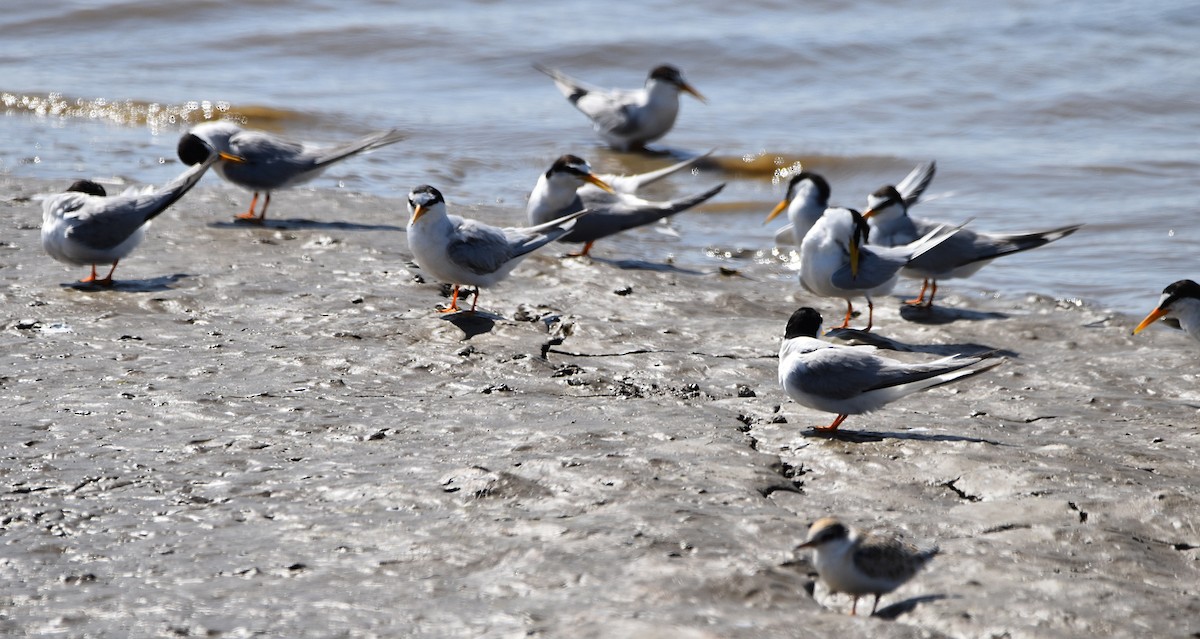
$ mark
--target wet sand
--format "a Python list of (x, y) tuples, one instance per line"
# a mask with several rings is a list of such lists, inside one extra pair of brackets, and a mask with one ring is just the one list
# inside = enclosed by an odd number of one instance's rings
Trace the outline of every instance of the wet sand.
[[(0, 178), (0, 302), (4, 363), (0, 384), (4, 413), (0, 633), (13, 635), (284, 637), (895, 637), (1200, 636), (1200, 505), (1195, 494), (1200, 427), (1195, 344), (1163, 327), (1130, 337), (1136, 319), (1050, 299), (982, 295), (955, 281), (944, 285), (946, 311), (902, 319), (896, 298), (880, 303), (876, 332), (914, 349), (913, 360), (961, 350), (999, 349), (1010, 361), (983, 376), (906, 399), (876, 414), (850, 417), (836, 438), (813, 433), (831, 417), (796, 405), (777, 388), (776, 354), (786, 317), (801, 304), (835, 317), (838, 303), (808, 298), (777, 278), (778, 267), (747, 262), (734, 273), (685, 271), (633, 261), (616, 242), (598, 242), (595, 260), (558, 259), (562, 245), (536, 255), (480, 300), (487, 315), (445, 317), (433, 311), (446, 292), (410, 262), (402, 200), (303, 190), (277, 194), (265, 228), (232, 223), (246, 196), (209, 178), (155, 223), (143, 245), (117, 270), (118, 288), (93, 292), (64, 285), (86, 274), (48, 259), (39, 246), (40, 204), (26, 198), (66, 186)], [(808, 556), (792, 554), (813, 519), (830, 514), (943, 548), (928, 571), (882, 601), (880, 617), (848, 617), (849, 599), (815, 587)], [(518, 224), (515, 210), (475, 209), (474, 216)]]

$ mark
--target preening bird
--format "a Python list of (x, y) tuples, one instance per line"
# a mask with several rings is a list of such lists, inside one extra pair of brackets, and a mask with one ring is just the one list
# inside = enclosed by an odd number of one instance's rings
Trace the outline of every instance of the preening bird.
[(723, 183), (700, 194), (662, 202), (645, 200), (633, 194), (640, 188), (693, 165), (704, 156), (681, 162), (657, 171), (630, 176), (597, 176), (586, 161), (576, 155), (563, 155), (545, 172), (541, 174), (529, 198), (527, 212), (530, 224), (542, 224), (567, 214), (586, 209), (590, 211), (589, 215), (577, 221), (572, 231), (558, 240), (564, 242), (585, 243), (583, 249), (572, 256), (587, 256), (596, 241), (623, 231), (653, 223), (701, 204), (722, 191)]
[[(129, 255), (143, 239), (150, 222), (187, 193), (218, 158), (210, 149), (210, 154), (163, 187), (130, 188), (120, 195), (108, 196), (101, 184), (88, 180), (78, 180), (63, 193), (52, 196), (43, 201), (43, 220), (41, 235), (43, 249), (55, 260), (74, 265), (91, 265), (91, 273), (79, 282), (103, 286), (113, 286), (112, 276), (119, 261)], [(106, 277), (98, 278), (97, 264), (112, 263)]]
[[(1070, 235), (1082, 227), (1081, 223), (1037, 232), (1006, 234), (985, 233), (964, 228), (950, 238), (913, 259), (901, 272), (902, 276), (924, 280), (918, 297), (907, 302), (912, 305), (932, 306), (937, 290), (938, 280), (969, 277), (996, 258), (1036, 248)], [(873, 242), (883, 246), (896, 246), (909, 243), (941, 225), (937, 222), (909, 216), (907, 199), (893, 186), (883, 186), (868, 198), (868, 207), (864, 214), (871, 224)], [(928, 288), (930, 295), (926, 301), (925, 295)]]
[[(188, 165), (204, 160), (208, 148), (215, 149), (220, 157), (214, 169), (225, 181), (254, 192), (248, 211), (236, 218), (260, 223), (264, 221), (273, 191), (296, 186), (316, 178), (332, 164), (365, 152), (399, 142), (407, 137), (396, 130), (381, 131), (345, 144), (329, 147), (291, 140), (259, 130), (245, 129), (230, 121), (223, 120), (200, 123), (181, 136), (177, 150), (179, 158)], [(261, 211), (256, 215), (255, 210), (260, 192), (266, 195)]]

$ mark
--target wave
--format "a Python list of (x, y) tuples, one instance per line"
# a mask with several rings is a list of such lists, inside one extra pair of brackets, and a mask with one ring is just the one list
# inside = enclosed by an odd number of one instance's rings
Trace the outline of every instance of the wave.
[(57, 92), (33, 94), (0, 91), (0, 106), (6, 114), (23, 113), (39, 117), (79, 120), (102, 121), (125, 126), (138, 127), (146, 126), (156, 133), (163, 128), (177, 128), (213, 119), (233, 119), (256, 128), (279, 129), (288, 124), (315, 119), (312, 115), (302, 112), (257, 105), (235, 105), (226, 101), (212, 100), (192, 100), (177, 104), (126, 99), (69, 97)]

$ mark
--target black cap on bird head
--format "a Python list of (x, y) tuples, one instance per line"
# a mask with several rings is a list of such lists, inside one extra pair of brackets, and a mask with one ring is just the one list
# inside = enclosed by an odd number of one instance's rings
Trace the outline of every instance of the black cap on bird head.
[(177, 153), (180, 160), (188, 166), (192, 166), (202, 163), (211, 157), (216, 151), (206, 142), (201, 138), (190, 132), (185, 134), (180, 138), (177, 148)]
[(105, 189), (99, 184), (90, 180), (77, 180), (68, 187), (67, 192), (77, 192), (103, 197), (107, 195)]
[(819, 332), (823, 321), (819, 312), (812, 308), (808, 307), (802, 307), (794, 311), (790, 317), (786, 326), (784, 338), (789, 339), (797, 337), (816, 337)]

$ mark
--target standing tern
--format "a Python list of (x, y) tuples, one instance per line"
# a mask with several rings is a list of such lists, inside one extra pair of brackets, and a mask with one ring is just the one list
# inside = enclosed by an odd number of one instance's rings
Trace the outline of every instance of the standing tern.
[(821, 580), (832, 593), (845, 593), (854, 597), (850, 614), (855, 616), (858, 599), (865, 595), (875, 595), (871, 615), (875, 614), (881, 596), (894, 590), (911, 579), (939, 552), (938, 548), (921, 549), (898, 538), (878, 533), (860, 531), (834, 518), (826, 517), (818, 520), (811, 525), (806, 541), (797, 546), (797, 550), (812, 548), (814, 552), (814, 565)]
[[(1011, 234), (993, 234), (962, 229), (953, 237), (912, 260), (901, 272), (903, 276), (923, 280), (921, 291), (917, 298), (905, 303), (930, 308), (936, 295), (938, 280), (969, 277), (996, 258), (1039, 247), (1072, 234), (1083, 226), (1076, 224), (1038, 232)], [(885, 246), (894, 246), (906, 244), (940, 226), (937, 222), (908, 216), (908, 201), (894, 186), (883, 186), (868, 197), (868, 208), (864, 215), (869, 218), (875, 243)], [(927, 288), (931, 294), (925, 299)]]
[(1156, 308), (1147, 315), (1133, 330), (1133, 334), (1137, 334), (1159, 319), (1175, 325), (1188, 333), (1191, 338), (1200, 341), (1200, 286), (1195, 281), (1186, 279), (1174, 282), (1164, 289)]
[(873, 296), (887, 295), (895, 285), (899, 271), (918, 257), (954, 235), (959, 229), (935, 228), (921, 238), (903, 246), (887, 247), (868, 244), (870, 228), (864, 216), (851, 208), (835, 207), (826, 210), (805, 236), (800, 251), (800, 283), (808, 291), (818, 296), (844, 299), (847, 304), (846, 315), (840, 329), (848, 327), (853, 311), (852, 299), (866, 297), (869, 311), (866, 332), (873, 326)]
[(450, 306), (441, 312), (458, 311), (459, 285), (470, 285), (476, 288), (471, 309), (474, 313), (479, 295), (479, 287), (493, 285), (505, 278), (528, 254), (569, 232), (578, 218), (585, 215), (587, 211), (576, 212), (537, 226), (526, 228), (501, 228), (453, 215), (448, 215), (443, 195), (431, 185), (415, 187), (409, 195), (408, 206), (411, 215), (407, 227), (408, 244), (420, 268), (436, 278), (454, 285)]
[(559, 90), (574, 106), (592, 120), (595, 131), (610, 146), (623, 152), (643, 148), (645, 144), (661, 138), (672, 128), (678, 113), (680, 92), (687, 92), (703, 102), (705, 98), (686, 82), (678, 69), (669, 65), (658, 66), (650, 72), (643, 88), (634, 90), (601, 89), (587, 85), (555, 69), (535, 64), (535, 68), (551, 77)]
[(779, 383), (787, 395), (800, 404), (813, 409), (837, 414), (835, 420), (827, 427), (815, 427), (819, 431), (834, 432), (849, 415), (875, 411), (889, 403), (912, 393), (979, 374), (1002, 363), (1002, 359), (974, 368), (968, 368), (982, 361), (983, 357), (955, 355), (924, 363), (911, 364), (877, 355), (875, 347), (837, 345), (817, 339), (823, 318), (813, 308), (801, 307), (790, 316), (780, 349), (778, 371)]
[[(218, 158), (210, 149), (209, 157), (199, 162), (163, 187), (130, 188), (120, 195), (108, 197), (103, 186), (89, 180), (79, 180), (72, 184), (66, 192), (52, 196), (43, 201), (42, 247), (56, 261), (77, 265), (91, 265), (91, 274), (79, 282), (108, 287), (114, 286), (112, 277), (119, 261), (131, 253), (142, 240), (151, 221), (186, 194)], [(107, 276), (98, 278), (97, 264), (112, 264)]]
[[(296, 186), (316, 178), (332, 164), (358, 154), (402, 141), (406, 136), (394, 129), (375, 133), (349, 143), (331, 147), (323, 147), (304, 142), (291, 141), (263, 131), (244, 129), (231, 121), (212, 121), (197, 125), (181, 136), (177, 151), (179, 158), (188, 165), (204, 160), (210, 146), (218, 152), (219, 160), (213, 169), (226, 181), (254, 192), (249, 211), (235, 216), (239, 219), (260, 223), (264, 221), (273, 190)], [(265, 200), (260, 212), (256, 216), (255, 209), (260, 192), (265, 193)]]
[(634, 193), (637, 189), (695, 164), (702, 156), (652, 172), (630, 176), (597, 176), (586, 161), (574, 155), (562, 155), (538, 180), (529, 198), (527, 212), (530, 224), (542, 224), (580, 210), (588, 209), (590, 214), (577, 222), (573, 230), (558, 240), (564, 242), (585, 243), (583, 250), (570, 256), (587, 256), (596, 240), (627, 230), (655, 222), (703, 203), (721, 191), (725, 185), (721, 184), (697, 195), (664, 202), (654, 202), (637, 197)]
[[(831, 192), (828, 182), (821, 176), (812, 172), (802, 171), (791, 175), (785, 197), (778, 203), (765, 220), (764, 225), (786, 210), (789, 222), (776, 232), (775, 241), (778, 246), (793, 245), (798, 247), (802, 244), (804, 236), (828, 206)], [(936, 163), (931, 161), (917, 165), (896, 187), (908, 206), (915, 204), (929, 185), (936, 171)]]

